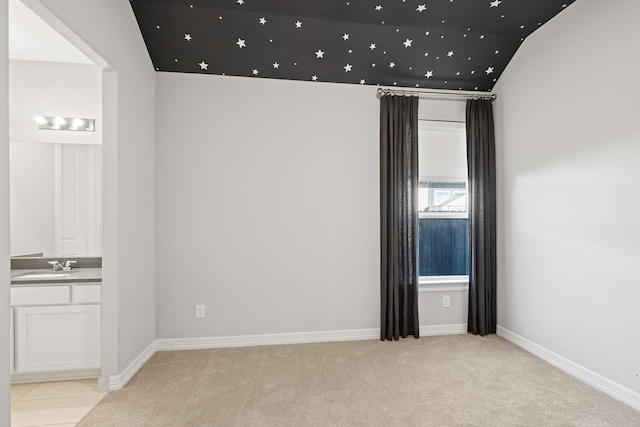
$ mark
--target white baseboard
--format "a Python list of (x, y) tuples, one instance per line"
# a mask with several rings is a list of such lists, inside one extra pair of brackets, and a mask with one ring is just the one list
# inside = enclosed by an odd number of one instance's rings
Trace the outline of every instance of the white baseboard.
[(105, 378), (101, 377), (99, 380), (99, 389), (102, 391), (113, 391), (122, 389), (128, 382), (138, 371), (153, 355), (157, 350), (157, 340), (155, 340), (137, 356), (120, 374)]
[(420, 326), (420, 336), (431, 336), (446, 335), (467, 334), (467, 323), (461, 324), (437, 325), (424, 325)]
[[(157, 351), (184, 350), (267, 345), (275, 345), (309, 343), (380, 339), (380, 330), (376, 328), (366, 329), (327, 331), (234, 336), (214, 337), (179, 338), (173, 339), (158, 339), (153, 342), (134, 359), (121, 374), (99, 379), (99, 389), (106, 391), (113, 391), (122, 389), (137, 372), (151, 357)], [(427, 336), (461, 334), (467, 333), (467, 324), (462, 324), (448, 325), (420, 326), (420, 336)]]
[(174, 339), (157, 339), (157, 350), (159, 351), (215, 348), (272, 345), (307, 343), (339, 341), (346, 341), (380, 339), (379, 329), (374, 328), (372, 329), (308, 332), (273, 334), (250, 335), (213, 337), (182, 338)]
[(509, 341), (542, 359), (572, 376), (599, 390), (616, 399), (621, 401), (637, 410), (640, 410), (640, 394), (602, 376), (531, 341), (515, 333), (500, 326), (497, 326), (497, 335)]
[(76, 370), (63, 371), (47, 372), (35, 373), (13, 374), (11, 376), (11, 383), (45, 382), (50, 381), (59, 381), (70, 380), (89, 379), (98, 378), (101, 372), (100, 369), (94, 369), (90, 370), (82, 370), (74, 371)]

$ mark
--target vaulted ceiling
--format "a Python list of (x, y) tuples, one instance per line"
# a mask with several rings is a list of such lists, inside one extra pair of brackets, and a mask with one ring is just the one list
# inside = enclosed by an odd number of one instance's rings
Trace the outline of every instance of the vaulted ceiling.
[(226, 75), (295, 80), (438, 89), (490, 91), (525, 38), (571, 4), (574, 0), (201, 0), (131, 0), (131, 4), (155, 68), (159, 71)]

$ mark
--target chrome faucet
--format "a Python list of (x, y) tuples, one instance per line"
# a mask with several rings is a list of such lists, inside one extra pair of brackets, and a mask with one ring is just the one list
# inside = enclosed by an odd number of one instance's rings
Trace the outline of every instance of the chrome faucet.
[(52, 267), (53, 270), (56, 271), (62, 270), (64, 268), (63, 266), (59, 261), (55, 260), (56, 261), (49, 261), (48, 263), (53, 266)]
[(56, 261), (51, 261), (47, 262), (51, 265), (52, 265), (52, 269), (55, 271), (63, 270), (67, 271), (72, 269), (73, 265), (77, 263), (77, 261), (73, 260), (69, 260), (65, 261), (64, 265), (59, 262), (60, 261), (54, 260)]

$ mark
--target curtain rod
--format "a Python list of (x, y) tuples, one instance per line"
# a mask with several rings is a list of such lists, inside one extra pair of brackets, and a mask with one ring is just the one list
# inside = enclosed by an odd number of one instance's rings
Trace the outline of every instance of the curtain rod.
[(407, 89), (407, 90), (384, 88), (377, 88), (377, 97), (379, 98), (385, 95), (412, 96), (417, 96), (421, 98), (440, 98), (467, 99), (489, 99), (494, 102), (497, 98), (497, 94), (489, 94), (474, 92), (439, 91), (413, 90)]

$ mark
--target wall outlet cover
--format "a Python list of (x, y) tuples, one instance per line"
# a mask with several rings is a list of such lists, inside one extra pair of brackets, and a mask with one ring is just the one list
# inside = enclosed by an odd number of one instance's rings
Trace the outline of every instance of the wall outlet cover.
[(195, 315), (196, 319), (201, 319), (205, 318), (205, 306), (203, 305), (196, 305), (195, 308)]

